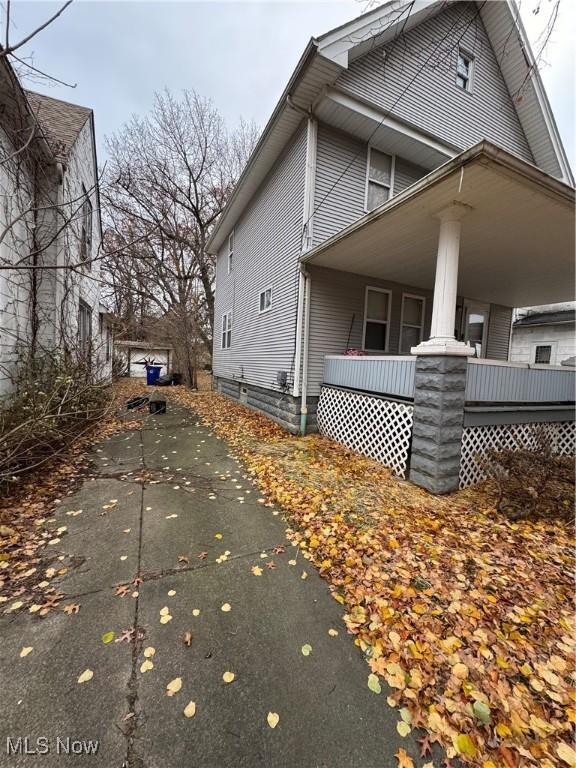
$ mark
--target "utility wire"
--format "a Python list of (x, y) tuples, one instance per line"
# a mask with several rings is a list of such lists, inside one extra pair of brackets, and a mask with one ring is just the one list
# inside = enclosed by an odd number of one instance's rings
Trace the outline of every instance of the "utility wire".
[[(452, 33), (464, 16), (464, 11), (454, 22), (451, 26), (447, 36), (440, 39), (424, 63), (418, 70), (385, 113), (381, 119), (376, 125), (365, 143), (369, 143), (377, 131), (395, 108), (427, 66), (446, 40)], [(326, 200), (348, 172), (361, 153), (356, 152), (319, 202), (303, 225), (302, 240), (305, 236), (309, 222), (320, 209)], [(479, 16), (482, 9), (488, 0), (484, 0), (480, 6), (478, 6), (473, 18), (468, 22), (455, 43), (451, 45), (449, 51), (458, 45), (470, 27), (475, 23)], [(402, 34), (408, 20), (408, 16), (404, 21), (401, 33), (395, 38), (394, 42), (396, 42)]]

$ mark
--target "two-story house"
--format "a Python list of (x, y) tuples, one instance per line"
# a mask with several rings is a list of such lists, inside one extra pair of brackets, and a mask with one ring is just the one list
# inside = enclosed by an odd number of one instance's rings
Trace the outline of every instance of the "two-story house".
[(91, 109), (24, 90), (4, 57), (0, 63), (0, 186), (2, 196), (0, 207), (0, 395), (11, 391), (19, 363), (28, 358), (58, 350), (90, 355), (95, 376), (103, 379), (110, 376), (112, 343), (108, 316), (100, 305), (100, 256), (101, 230), (94, 120)]
[(274, 111), (207, 245), (217, 257), (213, 369), (218, 390), (268, 414), (293, 432), (319, 430), (383, 462), (433, 491), (447, 491), (481, 477), (476, 455), (491, 446), (504, 429), (532, 440), (534, 423), (549, 423), (563, 450), (574, 449), (572, 414), (565, 405), (574, 398), (567, 372), (543, 384), (540, 370), (507, 366), (513, 307), (573, 299), (574, 195), (572, 174), (516, 6), (511, 2), (446, 2), (419, 0), (412, 2), (390, 2), (309, 43)]

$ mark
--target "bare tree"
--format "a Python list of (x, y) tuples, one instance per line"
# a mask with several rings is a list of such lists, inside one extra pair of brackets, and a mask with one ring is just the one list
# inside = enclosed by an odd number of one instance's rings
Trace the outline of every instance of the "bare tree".
[(208, 238), (256, 141), (257, 131), (253, 124), (242, 121), (237, 131), (228, 131), (213, 102), (186, 90), (179, 99), (167, 90), (156, 95), (152, 110), (145, 117), (135, 117), (107, 142), (109, 161), (103, 195), (106, 220), (106, 245), (109, 251), (105, 267), (117, 310), (124, 314), (132, 331), (138, 315), (155, 315), (169, 336), (187, 382), (193, 385), (199, 347), (211, 347), (214, 317), (214, 258), (205, 250)]

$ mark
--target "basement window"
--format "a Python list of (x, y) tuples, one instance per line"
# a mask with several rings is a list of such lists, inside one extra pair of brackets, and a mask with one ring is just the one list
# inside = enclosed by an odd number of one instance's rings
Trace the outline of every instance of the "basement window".
[(472, 84), (473, 66), (474, 61), (473, 57), (466, 53), (462, 49), (458, 49), (458, 53), (456, 73), (456, 83), (458, 87), (470, 93)]

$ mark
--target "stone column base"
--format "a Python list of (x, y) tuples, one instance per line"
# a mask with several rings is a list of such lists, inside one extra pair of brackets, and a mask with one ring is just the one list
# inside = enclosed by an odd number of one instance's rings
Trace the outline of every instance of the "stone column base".
[(418, 356), (416, 366), (412, 451), (409, 477), (412, 482), (436, 494), (442, 494), (458, 489), (461, 447), (464, 413), (467, 358), (463, 356), (442, 356)]

